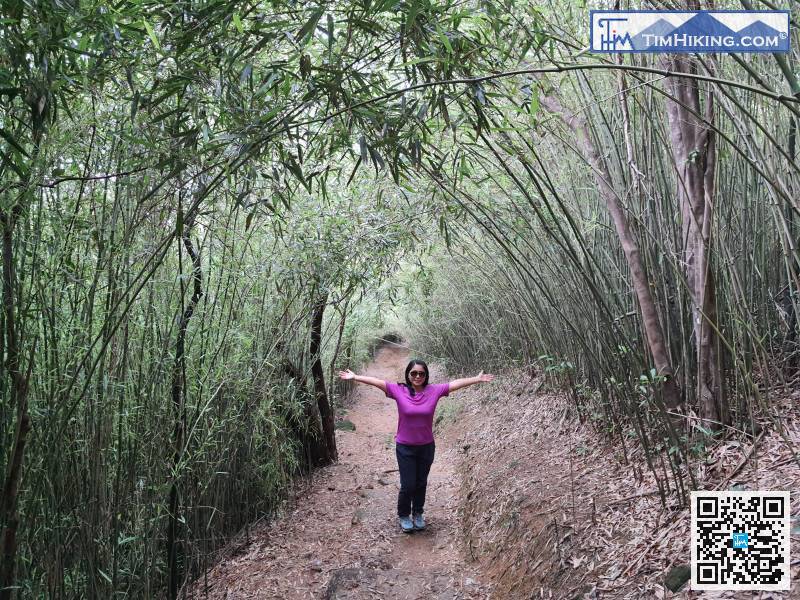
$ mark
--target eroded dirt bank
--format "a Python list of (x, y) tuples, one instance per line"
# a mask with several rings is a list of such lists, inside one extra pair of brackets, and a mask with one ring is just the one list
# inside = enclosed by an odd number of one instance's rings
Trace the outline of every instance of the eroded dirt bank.
[[(674, 593), (669, 588), (687, 580), (690, 557), (689, 507), (679, 506), (672, 481), (665, 486), (666, 507), (662, 507), (657, 484), (647, 466), (642, 450), (632, 439), (627, 440), (627, 463), (617, 437), (613, 443), (587, 425), (580, 423), (573, 405), (564, 395), (545, 392), (541, 380), (511, 375), (491, 392), (484, 391), (480, 402), (465, 402), (451, 433), (464, 454), (459, 470), (462, 480), (460, 514), (469, 557), (478, 560), (485, 580), (493, 585), (492, 600), (527, 598), (592, 599), (734, 598), (741, 599), (800, 598), (800, 470), (781, 434), (764, 423), (765, 434), (756, 440), (743, 434), (709, 449), (705, 460), (693, 462), (698, 489), (789, 490), (792, 494), (792, 590), (788, 592), (690, 592), (688, 581)], [(799, 391), (788, 393), (779, 407), (788, 440), (800, 448)], [(666, 474), (669, 468), (656, 458), (656, 468)]]

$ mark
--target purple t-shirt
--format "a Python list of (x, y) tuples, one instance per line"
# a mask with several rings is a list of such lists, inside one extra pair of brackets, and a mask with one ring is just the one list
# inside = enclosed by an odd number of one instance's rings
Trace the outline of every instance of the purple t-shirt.
[(397, 383), (386, 381), (386, 396), (395, 399), (398, 407), (398, 426), (395, 441), (402, 444), (413, 445), (423, 445), (433, 442), (433, 417), (439, 398), (449, 395), (449, 383), (437, 384), (428, 384), (422, 391), (416, 393), (412, 398), (409, 388)]

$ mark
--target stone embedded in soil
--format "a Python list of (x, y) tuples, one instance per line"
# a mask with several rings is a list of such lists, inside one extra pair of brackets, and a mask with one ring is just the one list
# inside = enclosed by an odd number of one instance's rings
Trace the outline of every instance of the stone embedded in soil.
[(334, 571), (322, 595), (322, 598), (333, 600), (337, 598), (344, 598), (348, 597), (347, 591), (356, 589), (361, 585), (368, 585), (376, 579), (376, 574), (372, 571), (368, 569), (356, 568), (342, 568)]
[(346, 419), (335, 422), (335, 429), (347, 431), (355, 431), (356, 427), (354, 423)]
[(597, 598), (597, 596), (594, 592), (595, 588), (591, 585), (587, 585), (589, 584), (583, 586), (579, 592), (574, 596), (573, 596), (571, 600), (586, 600), (592, 598)]
[(681, 589), (689, 579), (691, 575), (691, 571), (689, 566), (685, 564), (674, 566), (665, 577), (664, 584), (668, 589), (674, 593)]

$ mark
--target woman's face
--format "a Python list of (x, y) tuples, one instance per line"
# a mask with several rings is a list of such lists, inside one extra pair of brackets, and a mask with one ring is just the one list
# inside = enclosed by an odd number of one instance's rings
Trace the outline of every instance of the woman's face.
[(409, 372), (409, 379), (413, 385), (420, 386), (424, 384), (426, 378), (426, 374), (425, 369), (422, 365), (418, 364), (414, 364)]

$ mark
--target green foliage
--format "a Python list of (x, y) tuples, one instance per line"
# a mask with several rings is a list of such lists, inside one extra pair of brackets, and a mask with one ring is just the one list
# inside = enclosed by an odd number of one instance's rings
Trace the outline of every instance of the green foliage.
[[(167, 523), (177, 522), (178, 578), (192, 578), (219, 545), (246, 523), (276, 508), (292, 478), (309, 466), (306, 451), (316, 407), (307, 382), (309, 307), (321, 293), (328, 296), (323, 353), (332, 368), (364, 359), (368, 327), (378, 327), (378, 319), (356, 303), (387, 279), (413, 243), (411, 224), (424, 227), (409, 194), (393, 184), (408, 167), (405, 121), (419, 100), (399, 111), (395, 95), (374, 101), (395, 83), (387, 62), (398, 65), (397, 29), (405, 20), (395, 3), (347, 6), (211, 2), (170, 8), (147, 4), (14, 5), (3, 24), (0, 41), (6, 61), (0, 63), (0, 213), (20, 212), (12, 258), (19, 281), (17, 301), (23, 356), (37, 350), (31, 373), (29, 409), (37, 435), (27, 444), (21, 506), (18, 581), (26, 596), (154, 596), (167, 585)], [(427, 24), (450, 17), (438, 8), (417, 6), (413, 29), (404, 38), (406, 56), (427, 44)], [(16, 417), (4, 382), (0, 421), (3, 473), (14, 439)], [(176, 338), (197, 276), (203, 295), (186, 323), (185, 366), (176, 370)], [(367, 163), (393, 176), (379, 183), (355, 166)], [(182, 237), (187, 234), (199, 257), (200, 272), (195, 273)], [(432, 65), (401, 68), (435, 78), (440, 70)], [(465, 45), (459, 41), (446, 52), (455, 66)], [(171, 489), (178, 490), (177, 513), (170, 516), (167, 500)], [(363, 152), (357, 157), (352, 140), (361, 137)], [(359, 190), (346, 191), (348, 178)]]
[[(670, 439), (658, 399), (663, 380), (652, 368), (615, 227), (599, 198), (593, 171), (574, 150), (574, 136), (545, 113), (547, 86), (534, 76), (504, 71), (541, 66), (602, 67), (603, 57), (585, 57), (584, 7), (580, 2), (538, 7), (523, 3), (392, 0), (343, 4), (212, 0), (204, 3), (6, 3), (0, 36), (0, 223), (13, 237), (8, 256), (16, 277), (10, 289), (20, 351), (31, 362), (28, 411), (33, 421), (20, 497), (18, 584), (24, 597), (152, 597), (166, 589), (166, 525), (176, 521), (180, 578), (189, 580), (224, 541), (249, 521), (276, 509), (292, 478), (305, 469), (317, 414), (309, 382), (309, 320), (315, 301), (326, 298), (322, 354), (334, 402), (347, 392), (333, 373), (368, 361), (370, 344), (387, 331), (410, 331), (412, 348), (458, 372), (507, 366), (541, 370), (553, 385), (572, 393), (579, 411), (612, 437), (631, 433), (676, 457), (687, 448), (699, 456), (715, 434), (701, 429)], [(770, 359), (795, 343), (794, 209), (787, 191), (798, 187), (784, 108), (748, 87), (719, 87), (719, 202), (711, 232), (721, 331), (733, 357), (732, 387), (742, 397), (735, 410), (751, 412), (752, 370), (770, 374)], [(695, 400), (691, 306), (680, 266), (683, 239), (662, 96), (651, 92), (655, 84), (631, 72), (628, 91), (635, 142), (631, 158), (620, 143), (617, 77), (572, 73), (554, 84), (591, 126), (638, 241), (690, 406)], [(782, 71), (768, 55), (743, 64), (721, 57), (716, 75), (783, 89)], [(0, 467), (6, 476), (18, 420), (7, 355), (0, 384)], [(199, 276), (202, 295), (186, 324), (184, 363), (177, 361), (177, 334)], [(194, 273), (185, 234), (198, 253), (200, 270)], [(177, 514), (169, 515), (168, 494), (178, 491)], [(644, 182), (632, 178), (631, 164), (648, 175)]]

